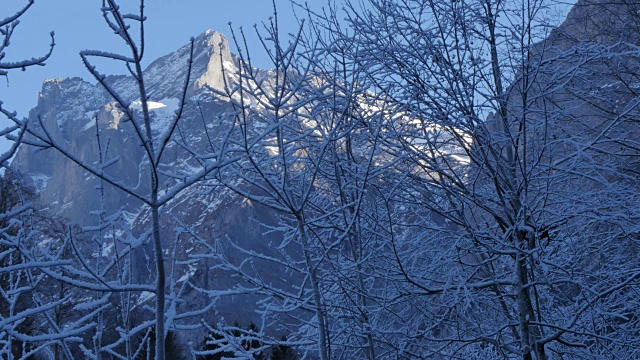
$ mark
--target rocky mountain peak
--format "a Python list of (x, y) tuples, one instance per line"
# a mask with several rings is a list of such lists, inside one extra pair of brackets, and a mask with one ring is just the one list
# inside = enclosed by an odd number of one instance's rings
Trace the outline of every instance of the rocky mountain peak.
[[(188, 91), (192, 93), (207, 85), (220, 90), (224, 89), (223, 66), (231, 72), (235, 67), (235, 62), (230, 50), (229, 44), (224, 34), (212, 30), (208, 30), (194, 38), (193, 62), (191, 72), (191, 79)], [(150, 89), (150, 98), (178, 98), (187, 75), (190, 44), (186, 44), (176, 51), (160, 58), (149, 65), (144, 71), (148, 89)]]
[(234, 60), (231, 54), (229, 44), (224, 34), (212, 30), (208, 30), (195, 39), (195, 50), (194, 67), (205, 65), (204, 72), (195, 81), (193, 85), (194, 89), (198, 89), (207, 85), (219, 90), (224, 90), (224, 72), (227, 71), (231, 72), (235, 71), (235, 65)]
[(613, 2), (605, 0), (578, 0), (571, 9), (562, 25), (558, 28), (555, 35), (573, 42), (592, 42), (606, 45), (610, 45), (622, 41), (638, 42), (638, 34), (640, 34), (640, 2), (629, 0), (624, 0), (617, 2)]
[[(120, 155), (119, 169), (113, 170), (113, 175), (133, 187), (140, 181), (137, 171), (125, 171), (125, 169), (136, 169), (142, 155), (136, 142), (131, 140), (122, 129), (124, 113), (120, 107), (101, 85), (86, 81), (80, 78), (58, 78), (44, 81), (37, 107), (30, 112), (30, 123), (38, 129), (41, 122), (49, 133), (85, 161), (95, 164), (96, 158), (95, 135), (96, 117), (98, 127), (104, 129), (115, 149), (124, 149)], [(88, 180), (88, 175), (65, 159), (50, 152), (38, 152), (36, 148), (22, 147), (13, 164), (30, 176), (48, 181), (40, 181), (38, 188), (42, 202), (49, 204), (49, 210), (83, 224), (91, 223), (94, 219), (88, 215), (95, 202), (95, 184)], [(175, 51), (153, 61), (144, 69), (144, 76), (152, 118), (152, 130), (156, 135), (164, 132), (178, 105), (187, 76), (191, 44), (187, 43)], [(206, 86), (222, 90), (225, 82), (223, 68), (233, 72), (236, 64), (226, 37), (221, 33), (212, 30), (208, 30), (193, 39), (193, 55), (186, 103), (191, 104), (191, 98), (203, 91)], [(134, 110), (140, 103), (138, 87), (133, 77), (125, 75), (111, 75), (104, 80)], [(118, 194), (113, 194), (114, 204), (125, 204), (128, 200)], [(70, 187), (69, 182), (77, 185)]]

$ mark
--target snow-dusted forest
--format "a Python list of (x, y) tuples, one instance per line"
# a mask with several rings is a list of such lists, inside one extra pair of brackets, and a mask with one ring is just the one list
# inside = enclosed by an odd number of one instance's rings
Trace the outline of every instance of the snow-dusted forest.
[[(502, 359), (547, 360), (640, 358), (640, 120), (640, 3), (635, 0), (578, 0), (563, 22), (553, 18), (563, 4), (550, 0), (348, 0), (316, 10), (298, 4), (299, 31), (287, 34), (278, 27), (278, 11), (253, 33), (235, 27), (231, 38), (209, 29), (172, 53), (145, 64), (145, 8), (157, 5), (140, 1), (138, 13), (123, 13), (116, 0), (102, 1), (103, 22), (129, 51), (115, 54), (99, 47), (79, 53), (88, 77), (45, 81), (36, 106), (29, 114), (17, 114), (0, 101), (0, 113), (14, 124), (0, 132), (13, 146), (0, 156), (0, 359)], [(0, 77), (44, 63), (56, 49), (52, 32), (50, 49), (34, 48), (32, 59), (8, 63), (12, 35), (35, 2), (27, 0), (19, 12), (0, 15)], [(107, 75), (100, 70), (105, 61), (120, 63), (127, 75)], [(258, 52), (272, 61), (268, 68), (259, 68), (251, 61)], [(248, 36), (258, 36), (262, 47), (248, 47)]]

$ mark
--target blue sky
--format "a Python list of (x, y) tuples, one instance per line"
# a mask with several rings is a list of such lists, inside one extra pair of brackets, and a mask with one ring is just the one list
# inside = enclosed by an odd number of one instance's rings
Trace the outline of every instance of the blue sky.
[[(15, 71), (10, 74), (8, 80), (0, 77), (0, 96), (5, 108), (17, 111), (20, 117), (27, 116), (29, 110), (36, 105), (38, 94), (45, 79), (76, 76), (93, 81), (82, 64), (78, 52), (84, 49), (91, 49), (117, 52), (123, 49), (119, 40), (105, 25), (100, 12), (102, 0), (36, 0), (34, 5), (22, 18), (9, 47), (5, 61), (14, 61), (41, 55), (47, 51), (50, 42), (49, 31), (55, 31), (56, 46), (52, 56), (45, 67), (33, 67), (24, 72)], [(260, 46), (253, 30), (253, 24), (260, 24), (273, 14), (272, 0), (146, 0), (146, 31), (147, 35), (146, 60), (147, 64), (159, 57), (175, 50), (188, 42), (189, 38), (211, 29), (230, 35), (229, 21), (235, 29), (242, 26), (249, 35), (249, 46), (253, 49)], [(281, 29), (290, 32), (297, 30), (297, 22), (289, 0), (275, 0), (279, 15)], [(0, 0), (0, 17), (4, 18), (26, 4), (28, 0)], [(119, 67), (107, 67), (100, 62), (100, 72), (107, 74), (122, 73)], [(266, 59), (259, 57), (259, 52), (253, 52), (252, 59), (257, 66), (268, 66)], [(134, 13), (137, 9), (138, 0), (121, 0)], [(327, 4), (327, 0), (307, 0), (316, 10)], [(7, 149), (7, 141), (0, 138), (0, 153)], [(0, 116), (0, 128), (4, 128), (9, 122)], [(568, 10), (570, 5), (563, 7)]]
[[(17, 111), (20, 117), (27, 116), (29, 110), (36, 105), (38, 94), (45, 79), (78, 76), (90, 80), (90, 76), (82, 64), (78, 52), (84, 49), (117, 51), (122, 49), (119, 40), (105, 25), (100, 12), (102, 0), (36, 0), (30, 10), (21, 18), (21, 22), (15, 32), (5, 60), (14, 61), (41, 55), (47, 51), (50, 42), (49, 31), (55, 31), (56, 45), (52, 56), (45, 67), (28, 68), (25, 72), (17, 71), (10, 73), (8, 80), (0, 77), (0, 96), (5, 108)], [(267, 20), (274, 13), (271, 0), (147, 0), (145, 5), (147, 42), (145, 58), (147, 64), (159, 57), (175, 50), (187, 43), (190, 37), (211, 29), (230, 35), (229, 21), (235, 29), (241, 26), (249, 33), (254, 48), (258, 45), (253, 26)], [(289, 32), (298, 28), (289, 0), (276, 0), (281, 28)], [(0, 0), (0, 17), (4, 18), (26, 4), (28, 0)], [(117, 68), (106, 68), (101, 64), (102, 73), (118, 73)], [(135, 4), (131, 11), (136, 11), (138, 1), (124, 0), (121, 4)], [(266, 59), (255, 58), (256, 65), (266, 64)], [(0, 140), (0, 152), (6, 149), (6, 141)], [(0, 117), (0, 129), (7, 125), (7, 120)], [(315, 1), (318, 8), (327, 1)]]

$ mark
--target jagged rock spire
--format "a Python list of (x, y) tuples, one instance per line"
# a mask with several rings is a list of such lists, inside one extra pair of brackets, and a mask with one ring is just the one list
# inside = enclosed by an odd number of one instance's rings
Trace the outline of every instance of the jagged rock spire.
[[(235, 66), (233, 58), (230, 51), (229, 44), (224, 34), (212, 30), (208, 30), (196, 39), (196, 54), (200, 55), (199, 61), (206, 61), (205, 71), (196, 79), (193, 85), (193, 89), (198, 89), (207, 85), (219, 90), (224, 90), (223, 67), (227, 71), (234, 71)], [(198, 67), (202, 65), (198, 63)]]
[[(233, 72), (231, 67), (235, 67), (229, 44), (224, 34), (212, 30), (208, 30), (194, 38), (194, 54), (189, 91), (192, 92), (202, 88), (207, 85), (220, 90), (224, 89), (224, 83), (222, 66)], [(147, 87), (150, 97), (158, 99), (165, 98), (177, 98), (187, 75), (187, 63), (190, 49), (188, 44), (176, 51), (160, 58), (149, 65), (144, 72)]]

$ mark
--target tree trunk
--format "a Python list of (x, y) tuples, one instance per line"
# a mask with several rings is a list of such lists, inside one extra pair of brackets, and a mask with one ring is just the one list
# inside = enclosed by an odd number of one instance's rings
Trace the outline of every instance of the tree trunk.
[[(164, 322), (165, 304), (165, 271), (162, 245), (160, 239), (159, 210), (157, 206), (153, 206), (152, 210), (153, 234), (154, 250), (156, 261), (156, 269), (157, 273), (156, 286), (156, 329), (155, 333), (156, 347), (156, 360), (165, 360), (165, 349), (164, 342), (165, 326)], [(154, 198), (158, 195), (154, 194)]]
[(303, 250), (307, 269), (308, 270), (312, 286), (319, 331), (319, 344), (320, 360), (328, 360), (329, 350), (328, 352), (327, 338), (326, 323), (322, 306), (322, 300), (315, 268), (314, 268), (308, 248), (309, 248), (309, 243), (301, 214), (295, 214), (298, 227), (304, 248)]

